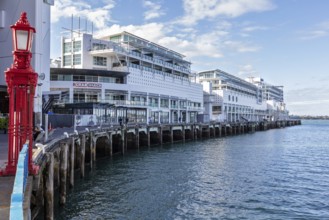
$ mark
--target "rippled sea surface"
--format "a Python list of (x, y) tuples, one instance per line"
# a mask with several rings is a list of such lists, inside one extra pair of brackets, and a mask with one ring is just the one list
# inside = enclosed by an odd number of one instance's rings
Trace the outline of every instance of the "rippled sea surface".
[(84, 180), (76, 179), (75, 186), (68, 194), (67, 205), (57, 210), (56, 219), (329, 219), (329, 121), (303, 121), (303, 125), (248, 134), (173, 145), (157, 146), (151, 148), (128, 152), (125, 156), (116, 156), (112, 159), (106, 159), (98, 160), (95, 169), (87, 174)]

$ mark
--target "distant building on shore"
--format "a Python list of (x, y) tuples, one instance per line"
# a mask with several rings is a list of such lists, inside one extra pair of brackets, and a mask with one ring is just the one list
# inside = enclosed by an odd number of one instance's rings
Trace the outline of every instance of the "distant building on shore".
[[(96, 39), (91, 34), (81, 33), (74, 33), (70, 36), (62, 38), (61, 68), (51, 68), (50, 85), (50, 95), (58, 94), (53, 106), (54, 112), (64, 112), (68, 110), (75, 114), (96, 114), (102, 120), (117, 122), (121, 118), (130, 122), (147, 123), (157, 123), (196, 122), (198, 113), (203, 113), (203, 89), (201, 84), (195, 83), (190, 80), (190, 62), (181, 54), (127, 32), (124, 32)], [(103, 104), (104, 109), (95, 108), (95, 103)]]
[(235, 122), (242, 121), (260, 121), (267, 120), (269, 121), (284, 120), (288, 118), (288, 112), (285, 107), (283, 96), (283, 90), (281, 86), (275, 86), (265, 83), (263, 79), (251, 77), (245, 80), (217, 69), (215, 70), (203, 71), (196, 74), (196, 82), (203, 84), (204, 88), (205, 111), (205, 115), (209, 115), (210, 120), (219, 121)]

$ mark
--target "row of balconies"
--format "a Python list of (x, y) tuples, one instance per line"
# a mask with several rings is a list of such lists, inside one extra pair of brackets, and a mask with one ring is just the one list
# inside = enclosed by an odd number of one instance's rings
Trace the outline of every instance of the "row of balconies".
[[(166, 76), (171, 77), (182, 80), (189, 81), (189, 78), (176, 75), (171, 73), (165, 72), (148, 67), (135, 64), (131, 63), (129, 63), (128, 66), (136, 69), (143, 70), (154, 73), (160, 74)], [(119, 66), (117, 67), (113, 67), (112, 70), (117, 71), (128, 71), (127, 68), (127, 66)]]
[[(138, 101), (120, 100), (108, 100), (108, 99), (103, 101), (106, 103), (112, 104), (116, 106), (135, 107), (143, 107), (160, 108), (175, 109), (193, 111), (203, 111), (204, 108), (200, 107), (189, 106), (177, 105), (172, 104), (169, 108), (169, 104), (160, 104), (159, 106), (159, 103), (150, 103), (143, 101)], [(86, 100), (82, 101), (81, 99), (79, 100), (75, 100), (63, 99), (65, 100), (60, 100), (56, 103), (58, 104), (71, 103), (75, 103), (94, 102), (99, 102), (99, 100)]]
[(172, 69), (177, 71), (181, 71), (188, 74), (190, 73), (190, 70), (187, 68), (173, 64), (167, 62), (159, 59), (155, 58), (142, 54), (132, 51), (127, 52), (127, 51), (123, 49), (118, 47), (114, 47), (113, 50), (113, 51), (127, 55), (131, 55), (132, 57), (140, 59), (144, 61), (161, 65), (165, 67), (172, 68)]

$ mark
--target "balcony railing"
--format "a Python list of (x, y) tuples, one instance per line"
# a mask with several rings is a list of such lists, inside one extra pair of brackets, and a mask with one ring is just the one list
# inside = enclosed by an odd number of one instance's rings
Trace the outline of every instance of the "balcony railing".
[(152, 107), (158, 107), (159, 106), (158, 103), (149, 103), (149, 106)]

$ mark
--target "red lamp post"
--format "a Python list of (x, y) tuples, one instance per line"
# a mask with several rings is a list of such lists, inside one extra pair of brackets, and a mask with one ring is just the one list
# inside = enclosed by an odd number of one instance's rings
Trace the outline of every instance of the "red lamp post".
[(23, 12), (19, 20), (13, 25), (11, 27), (13, 35), (13, 44), (14, 48), (13, 55), (14, 58), (12, 66), (5, 71), (5, 76), (8, 88), (9, 100), (9, 114), (8, 137), (8, 161), (5, 169), (0, 172), (3, 175), (13, 175), (16, 173), (16, 169), (19, 153), (25, 143), (29, 141), (28, 159), (29, 173), (34, 174), (38, 171), (37, 167), (32, 164), (33, 120), (34, 95), (37, 82), (37, 73), (34, 72), (30, 64), (31, 58), (32, 56), (31, 51), (33, 35), (35, 33), (35, 29), (28, 23), (26, 12)]

